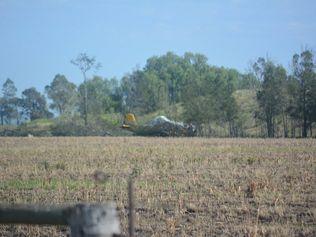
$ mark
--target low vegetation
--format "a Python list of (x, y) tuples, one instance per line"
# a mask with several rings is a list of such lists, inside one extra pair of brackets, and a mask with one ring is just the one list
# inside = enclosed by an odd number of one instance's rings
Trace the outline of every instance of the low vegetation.
[[(316, 236), (315, 172), (316, 166), (316, 141), (312, 139), (307, 140), (283, 139), (217, 139), (187, 138), (93, 137), (45, 138), (27, 137), (29, 138), (0, 138), (0, 199), (3, 204), (32, 203), (48, 205), (55, 204), (65, 205), (80, 202), (105, 202), (112, 199), (117, 204), (123, 232), (127, 231), (127, 180), (130, 175), (134, 176), (136, 203), (136, 236)], [(0, 236), (67, 236), (68, 231), (67, 227), (51, 227), (0, 225)], [(93, 176), (97, 170), (105, 173), (105, 179), (96, 181)]]

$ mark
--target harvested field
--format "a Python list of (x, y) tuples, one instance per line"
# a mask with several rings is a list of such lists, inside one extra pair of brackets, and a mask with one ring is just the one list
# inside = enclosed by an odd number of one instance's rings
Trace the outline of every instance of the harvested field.
[[(136, 216), (136, 236), (316, 236), (316, 140), (272, 139), (214, 139), (192, 138), (148, 138), (132, 137), (110, 138), (106, 137), (74, 138), (35, 138), (0, 138), (0, 199), (2, 203), (70, 204), (80, 202), (102, 202), (113, 199), (118, 206), (123, 232), (127, 231), (127, 179), (131, 173), (135, 178)], [(64, 227), (52, 227), (0, 225), (0, 236), (67, 236), (68, 230)], [(96, 181), (93, 176), (97, 170), (106, 173), (104, 180)]]

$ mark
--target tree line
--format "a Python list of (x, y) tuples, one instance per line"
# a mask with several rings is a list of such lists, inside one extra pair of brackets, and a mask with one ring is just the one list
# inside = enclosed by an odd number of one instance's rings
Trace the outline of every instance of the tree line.
[[(83, 82), (78, 86), (71, 82), (63, 74), (57, 74), (49, 85), (45, 86), (45, 96), (32, 87), (23, 91), (21, 97), (17, 97), (13, 80), (7, 79), (2, 87), (2, 95), (0, 99), (0, 115), (2, 127), (11, 124), (21, 125), (39, 119), (49, 119), (57, 123), (68, 121), (69, 124), (80, 123), (82, 128), (88, 128), (87, 131), (96, 126), (96, 122), (105, 117), (121, 115), (131, 112), (141, 117), (149, 114), (164, 113), (173, 119), (194, 123), (197, 127), (200, 136), (224, 136), (237, 137), (249, 136), (272, 137), (304, 137), (313, 136), (313, 130), (316, 119), (316, 77), (314, 52), (308, 48), (300, 53), (293, 55), (290, 73), (281, 65), (269, 59), (259, 58), (251, 65), (251, 69), (246, 73), (241, 73), (237, 70), (209, 65), (207, 57), (203, 55), (188, 52), (181, 56), (169, 52), (164, 55), (150, 57), (143, 68), (137, 69), (125, 75), (119, 80), (115, 78), (104, 78), (100, 76), (87, 77), (87, 73), (92, 69), (97, 69), (101, 66), (96, 59), (85, 54), (81, 54), (75, 59), (70, 62), (79, 69), (83, 77)], [(119, 126), (115, 122), (112, 126)]]

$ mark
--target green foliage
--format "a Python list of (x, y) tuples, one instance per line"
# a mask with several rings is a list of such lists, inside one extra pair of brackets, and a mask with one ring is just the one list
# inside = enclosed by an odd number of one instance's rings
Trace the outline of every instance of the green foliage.
[(238, 113), (236, 121), (236, 136), (242, 136), (240, 137), (251, 136), (258, 136), (258, 130), (255, 117), (256, 111), (260, 110), (259, 109), (258, 104), (256, 97), (256, 90), (251, 90), (245, 89), (243, 90), (238, 90), (233, 93), (233, 95), (236, 101), (237, 109), (237, 113)]
[(153, 112), (145, 114), (135, 114), (136, 116), (137, 124), (140, 125), (145, 125), (147, 122), (152, 120), (158, 116), (162, 115), (166, 115), (169, 118), (176, 121), (182, 121), (184, 120), (183, 115), (183, 106), (179, 103), (176, 104), (167, 106), (159, 110), (157, 110)]
[(185, 70), (184, 65), (184, 60), (182, 57), (178, 56), (171, 52), (167, 52), (166, 54), (160, 57), (152, 57), (148, 59), (146, 65), (144, 69), (145, 72), (150, 72), (156, 75), (159, 79), (159, 80), (163, 81), (166, 88), (167, 99), (169, 104), (176, 103), (180, 101), (182, 83), (184, 79)]
[(122, 87), (124, 99), (124, 109), (127, 113), (133, 111), (137, 113), (144, 114), (153, 112), (162, 108), (166, 105), (167, 93), (167, 89), (166, 84), (157, 77), (158, 76), (151, 72), (146, 72), (138, 70), (134, 72), (130, 75), (125, 76), (122, 80)]
[(93, 116), (115, 111), (118, 105), (115, 97), (116, 88), (116, 84), (117, 84), (115, 79), (108, 80), (97, 76), (94, 76), (91, 80), (87, 80), (84, 84), (83, 82), (79, 87), (79, 112), (83, 115), (85, 108), (85, 90), (87, 90), (87, 114)]
[(304, 50), (300, 55), (296, 54), (293, 57), (292, 63), (293, 71), (292, 84), (292, 88), (291, 88), (294, 93), (294, 105), (291, 112), (293, 117), (298, 117), (302, 122), (302, 137), (307, 137), (307, 130), (309, 126), (312, 132), (312, 126), (313, 122), (316, 122), (316, 66), (313, 53), (311, 50)]
[[(293, 56), (292, 67), (293, 71), (289, 76), (284, 68), (268, 59), (259, 58), (252, 66), (252, 71), (242, 74), (234, 69), (209, 65), (207, 57), (201, 54), (196, 54), (188, 52), (181, 56), (168, 51), (165, 55), (149, 57), (144, 67), (125, 75), (121, 80), (104, 78), (100, 76), (88, 77), (87, 73), (100, 66), (93, 57), (81, 54), (71, 62), (81, 70), (84, 81), (78, 87), (61, 74), (57, 74), (51, 83), (44, 89), (51, 102), (49, 108), (58, 111), (58, 117), (43, 127), (38, 119), (51, 118), (53, 114), (48, 111), (45, 97), (34, 88), (23, 90), (21, 99), (15, 96), (16, 90), (13, 81), (9, 79), (4, 83), (0, 100), (1, 135), (7, 136), (12, 135), (25, 136), (29, 134), (38, 135), (73, 136), (96, 135), (128, 135), (121, 127), (123, 115), (130, 112), (135, 114), (140, 125), (144, 124), (158, 115), (164, 115), (173, 120), (195, 124), (201, 136), (247, 136), (274, 137), (278, 136), (295, 137), (299, 134), (304, 137), (312, 136), (315, 129), (316, 113), (316, 77), (313, 51), (307, 50)], [(17, 125), (26, 123), (16, 127), (7, 126), (16, 122)]]
[(54, 124), (54, 121), (50, 119), (35, 119), (37, 120), (30, 121), (23, 124), (22, 126), (27, 127), (31, 129), (47, 129)]
[(92, 117), (89, 119), (89, 123), (86, 127), (83, 120), (79, 116), (65, 117), (55, 119), (54, 123), (51, 125), (50, 130), (53, 136), (100, 136), (117, 135), (121, 134), (116, 130), (120, 130), (119, 125), (121, 124), (121, 120), (119, 120), (119, 114), (113, 114), (111, 115), (104, 115)]
[(240, 81), (238, 83), (238, 89), (243, 89), (258, 90), (256, 89), (260, 88), (260, 82), (253, 73), (246, 73), (248, 74), (241, 75)]
[(114, 127), (119, 127), (122, 123), (122, 115), (118, 113), (112, 113), (110, 114), (104, 114), (100, 115), (100, 119), (105, 123), (110, 125)]
[(13, 119), (17, 120), (18, 118), (18, 99), (16, 96), (17, 89), (14, 84), (12, 80), (8, 78), (5, 82), (2, 87), (2, 91), (3, 97), (0, 97), (0, 113), (1, 125), (7, 124), (11, 124), (11, 122)]
[(52, 136), (51, 129), (50, 129), (52, 122), (50, 119), (47, 123), (43, 124), (39, 123), (25, 123), (18, 126), (2, 126), (0, 129), (0, 136), (48, 136)]
[(22, 92), (21, 106), (23, 110), (23, 115), (28, 119), (33, 120), (43, 118), (48, 118), (53, 116), (53, 114), (52, 113), (48, 111), (45, 97), (33, 87), (28, 89), (27, 89)]
[[(185, 110), (184, 115), (187, 121), (193, 122), (199, 125), (212, 123), (210, 121), (229, 123), (230, 127), (230, 136), (234, 136), (233, 127), (234, 120), (236, 119), (237, 112), (235, 98), (233, 97), (233, 93), (236, 89), (237, 85), (238, 76), (234, 71), (225, 69), (226, 68), (209, 67), (205, 70), (205, 66), (201, 72), (191, 72), (193, 76), (188, 78), (186, 86), (182, 96), (183, 100), (184, 110)], [(197, 77), (193, 75), (198, 75)]]
[(267, 132), (268, 137), (275, 137), (275, 123), (276, 116), (280, 115), (284, 109), (285, 99), (284, 94), (285, 90), (285, 86), (287, 75), (285, 70), (282, 66), (278, 65), (276, 66), (272, 61), (259, 58), (257, 62), (253, 66), (254, 70), (257, 74), (258, 78), (261, 78), (262, 80), (261, 88), (257, 91), (257, 97), (260, 109), (259, 118), (266, 122)]
[(45, 92), (47, 93), (48, 97), (48, 98), (52, 100), (52, 103), (50, 104), (50, 108), (55, 110), (61, 115), (65, 113), (71, 113), (74, 109), (75, 105), (77, 102), (77, 98), (76, 85), (68, 81), (66, 77), (63, 75), (57, 74), (51, 84), (45, 87)]

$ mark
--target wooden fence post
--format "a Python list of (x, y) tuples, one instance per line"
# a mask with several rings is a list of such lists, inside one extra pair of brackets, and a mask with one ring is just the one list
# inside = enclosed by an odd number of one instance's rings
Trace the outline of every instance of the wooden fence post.
[(133, 179), (134, 178), (130, 177), (128, 183), (128, 194), (129, 208), (128, 206), (129, 212), (129, 224), (128, 228), (129, 232), (129, 237), (134, 237), (135, 235), (135, 226), (134, 228), (135, 223), (134, 218), (135, 220), (134, 208), (135, 210), (134, 203), (134, 194)]
[(69, 225), (71, 230), (71, 237), (105, 237), (120, 236), (120, 224), (116, 212), (116, 208), (114, 204), (108, 204), (104, 205), (98, 204), (79, 204), (74, 206), (62, 208), (41, 207), (35, 206), (0, 207), (0, 224), (29, 224), (52, 225)]
[(68, 208), (61, 208), (45, 207), (34, 205), (18, 205), (11, 206), (0, 206), (0, 224), (27, 224), (50, 225), (67, 225), (67, 218), (66, 213), (68, 212)]
[(111, 237), (114, 235), (120, 235), (120, 228), (118, 219), (116, 214), (116, 210), (114, 205), (106, 205), (108, 206), (93, 204), (79, 204), (74, 207), (71, 211), (68, 221), (71, 229), (71, 237)]

